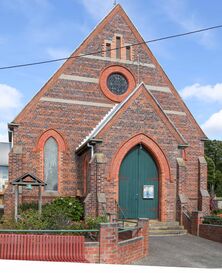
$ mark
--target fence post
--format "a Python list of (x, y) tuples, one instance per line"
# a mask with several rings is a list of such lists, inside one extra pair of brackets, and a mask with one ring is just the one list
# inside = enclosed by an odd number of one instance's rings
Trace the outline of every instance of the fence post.
[(139, 218), (138, 221), (138, 227), (140, 227), (140, 229), (138, 235), (138, 236), (142, 236), (144, 238), (143, 255), (146, 256), (147, 256), (149, 251), (148, 252), (148, 248), (149, 240), (148, 242), (149, 234), (149, 219), (145, 218)]
[(194, 211), (193, 213), (192, 211), (191, 224), (191, 234), (194, 235), (199, 236), (199, 226), (202, 222), (203, 214), (203, 212), (198, 211)]
[(100, 250), (99, 257), (99, 261), (100, 263), (113, 264), (117, 264), (118, 262), (118, 224), (116, 223), (103, 223), (101, 224), (100, 225), (100, 247), (99, 252)]

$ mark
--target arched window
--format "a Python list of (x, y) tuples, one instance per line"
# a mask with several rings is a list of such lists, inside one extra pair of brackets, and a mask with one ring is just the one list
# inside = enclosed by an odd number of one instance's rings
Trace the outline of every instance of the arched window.
[(48, 184), (45, 186), (45, 190), (52, 191), (58, 191), (58, 145), (56, 141), (53, 137), (49, 137), (44, 146), (44, 182)]

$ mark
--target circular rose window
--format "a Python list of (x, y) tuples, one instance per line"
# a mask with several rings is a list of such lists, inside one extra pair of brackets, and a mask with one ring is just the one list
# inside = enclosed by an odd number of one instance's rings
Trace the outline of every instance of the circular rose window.
[(115, 94), (120, 95), (124, 94), (127, 91), (128, 87), (128, 82), (127, 80), (122, 74), (118, 73), (113, 73), (109, 75), (107, 79), (107, 85), (110, 91)]
[(101, 72), (100, 79), (100, 87), (106, 97), (107, 97), (113, 101), (118, 102), (120, 102), (129, 95), (131, 91), (135, 88), (136, 84), (133, 74), (126, 68), (122, 66), (117, 65), (114, 65), (107, 67)]

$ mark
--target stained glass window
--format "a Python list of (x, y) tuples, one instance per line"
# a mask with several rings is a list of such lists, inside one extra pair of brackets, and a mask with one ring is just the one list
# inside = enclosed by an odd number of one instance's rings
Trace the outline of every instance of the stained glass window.
[(44, 182), (48, 184), (45, 186), (45, 190), (52, 191), (57, 191), (58, 189), (58, 145), (54, 138), (52, 137), (50, 137), (46, 142), (44, 148)]
[(107, 85), (110, 91), (115, 94), (120, 95), (124, 94), (127, 91), (128, 87), (128, 82), (127, 80), (122, 74), (118, 73), (113, 73), (108, 77), (107, 81)]

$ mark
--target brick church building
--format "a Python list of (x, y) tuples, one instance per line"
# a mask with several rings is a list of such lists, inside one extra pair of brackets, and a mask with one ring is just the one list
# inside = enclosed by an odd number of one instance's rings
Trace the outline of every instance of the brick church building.
[[(100, 215), (106, 213), (127, 218), (148, 218), (163, 221), (180, 221), (184, 210), (188, 213), (199, 210), (206, 213), (209, 209), (209, 196), (207, 190), (207, 167), (204, 157), (204, 141), (206, 137), (158, 62), (120, 5), (116, 5), (83, 42), (79, 47), (48, 81), (9, 126), (11, 139), (13, 144), (9, 159), (9, 178), (10, 182), (26, 173), (31, 173), (48, 184), (42, 189), (43, 201), (47, 202), (58, 196), (78, 196), (84, 200), (86, 215)], [(12, 212), (14, 204), (13, 186), (9, 186), (5, 195), (5, 214)], [(19, 194), (23, 202), (37, 198), (36, 192), (23, 189)]]

